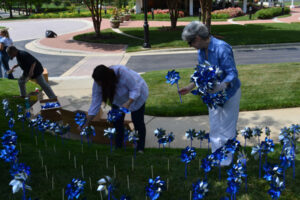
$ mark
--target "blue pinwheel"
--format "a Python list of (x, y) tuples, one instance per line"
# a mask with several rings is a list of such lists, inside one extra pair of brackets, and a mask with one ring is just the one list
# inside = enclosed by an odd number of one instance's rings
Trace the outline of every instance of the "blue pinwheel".
[(84, 191), (84, 186), (86, 182), (79, 179), (77, 179), (73, 178), (70, 184), (67, 185), (65, 193), (68, 198), (68, 200), (78, 199), (80, 196)]
[(270, 137), (271, 131), (269, 127), (265, 127), (265, 134), (269, 139)]
[(258, 138), (258, 145), (260, 142), (260, 138), (262, 131), (262, 129), (258, 127), (254, 127), (256, 128), (253, 128), (252, 133), (253, 136)]
[(227, 181), (228, 186), (226, 190), (226, 192), (230, 194), (231, 195), (231, 199), (234, 200), (236, 199), (236, 193), (238, 192), (240, 185), (242, 182), (242, 178), (244, 178), (247, 176), (245, 172), (245, 169), (242, 163), (241, 162), (237, 162), (239, 163), (233, 165), (227, 172), (228, 176)]
[(197, 132), (196, 133), (195, 137), (199, 140), (200, 140), (200, 148), (202, 148), (202, 142), (205, 138), (206, 134), (205, 130), (201, 130)]
[(190, 129), (185, 132), (185, 136), (188, 138), (186, 139), (190, 139), (191, 143), (191, 148), (192, 146), (192, 142), (194, 137), (196, 137), (196, 133), (195, 129)]
[(112, 199), (109, 197), (113, 197), (114, 198), (112, 193), (114, 190), (115, 189), (113, 185), (112, 180), (109, 176), (105, 176), (105, 177), (98, 180), (99, 187), (98, 185), (97, 191), (101, 192), (104, 191), (105, 191), (105, 192), (108, 196), (108, 200)]
[(185, 163), (185, 179), (187, 176), (187, 164), (191, 162), (191, 161), (195, 159), (196, 155), (195, 148), (187, 146), (186, 148), (182, 150), (181, 157), (181, 161)]
[(160, 144), (164, 143), (164, 142), (166, 143), (167, 142), (165, 137), (166, 133), (166, 132), (165, 130), (161, 128), (158, 128), (154, 130), (154, 134), (156, 138), (157, 136), (159, 147), (160, 149)]
[(76, 124), (80, 126), (81, 128), (86, 122), (86, 114), (82, 112), (77, 112), (75, 115), (75, 120)]
[(114, 108), (112, 108), (107, 114), (107, 121), (110, 123), (116, 122), (118, 120), (123, 116), (124, 112), (122, 110)]
[(46, 104), (41, 106), (41, 109), (44, 110), (53, 108), (57, 108), (61, 107), (60, 103), (58, 102), (47, 102)]
[(246, 147), (246, 140), (251, 138), (253, 136), (252, 133), (252, 129), (248, 127), (246, 127), (242, 130), (241, 131), (241, 135), (244, 137), (245, 141), (245, 149)]
[(180, 78), (179, 73), (180, 72), (177, 72), (174, 70), (170, 71), (168, 71), (167, 75), (164, 77), (168, 80), (166, 82), (171, 84), (172, 86), (175, 82), (177, 86), (177, 89), (180, 99), (181, 104), (182, 102), (181, 96), (179, 92), (179, 87), (178, 82)]
[(166, 189), (165, 182), (166, 181), (161, 180), (160, 176), (157, 176), (154, 180), (150, 178), (148, 182), (148, 186), (146, 188), (146, 195), (151, 199), (149, 200), (154, 200), (158, 199), (162, 192)]
[(90, 125), (91, 126), (86, 126), (85, 129), (84, 127), (80, 133), (81, 136), (86, 136), (89, 146), (90, 144), (89, 139), (91, 135), (91, 144), (92, 142), (92, 136), (96, 136), (96, 134), (94, 126)]
[(133, 131), (129, 133), (128, 140), (129, 142), (133, 142), (134, 146), (134, 158), (136, 158), (137, 143), (137, 142), (139, 139), (139, 135), (137, 131)]
[(192, 91), (192, 94), (197, 95), (201, 95), (201, 97), (203, 101), (208, 107), (212, 108), (212, 107), (216, 108), (218, 106), (223, 106), (228, 99), (227, 95), (225, 91), (220, 91), (215, 93), (211, 93), (216, 85), (220, 82), (221, 82), (223, 77), (224, 77), (223, 72), (218, 66), (212, 66), (209, 62), (205, 61), (204, 64), (197, 65), (194, 73), (191, 77), (191, 82), (192, 82), (196, 85), (197, 89)]
[(26, 190), (32, 190), (30, 186), (26, 184), (26, 182), (30, 174), (30, 172), (28, 168), (25, 169), (19, 168), (17, 172), (13, 175), (13, 180), (10, 181), (9, 185), (12, 186), (12, 190), (13, 194), (14, 194), (21, 190), (22, 188), (23, 192), (23, 200), (27, 200), (26, 195)]
[(194, 185), (193, 183), (193, 200), (199, 200), (203, 199), (208, 191), (208, 183), (206, 181), (202, 180), (198, 180)]

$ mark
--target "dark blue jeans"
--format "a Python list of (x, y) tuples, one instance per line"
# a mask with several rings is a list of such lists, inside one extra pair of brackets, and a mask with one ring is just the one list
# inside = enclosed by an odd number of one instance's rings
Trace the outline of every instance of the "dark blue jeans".
[[(2, 63), (3, 67), (4, 68), (6, 72), (10, 70), (9, 65), (9, 57), (7, 53), (6, 52), (6, 47), (4, 50), (0, 52), (1, 54)], [(12, 73), (10, 74), (8, 74), (7, 77), (9, 79), (14, 79), (14, 77)]]
[[(144, 150), (145, 144), (146, 128), (144, 120), (145, 104), (143, 104), (137, 111), (131, 112), (131, 115), (132, 121), (134, 125), (135, 130), (137, 131), (139, 135), (139, 139), (137, 145), (137, 150)], [(116, 129), (117, 133), (115, 139), (116, 148), (121, 148), (123, 143), (124, 137), (124, 120), (125, 114), (123, 114), (123, 115), (118, 121), (114, 122), (114, 126)], [(112, 108), (118, 109), (119, 107), (115, 105), (113, 105)]]

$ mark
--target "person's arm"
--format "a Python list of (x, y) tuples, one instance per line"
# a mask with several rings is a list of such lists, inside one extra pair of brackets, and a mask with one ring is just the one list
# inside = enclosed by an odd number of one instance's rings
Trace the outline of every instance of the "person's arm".
[(29, 79), (30, 78), (34, 75), (34, 70), (36, 66), (36, 61), (31, 65), (28, 75)]
[(120, 69), (120, 74), (119, 78), (122, 79), (124, 79), (125, 82), (129, 92), (129, 99), (121, 106), (128, 109), (133, 102), (141, 95), (141, 88), (139, 84), (136, 80), (134, 74), (132, 74), (130, 70), (122, 67)]
[(81, 130), (85, 128), (85, 127), (89, 126), (91, 121), (95, 118), (95, 115), (88, 115), (87, 118), (86, 123), (81, 127), (78, 126), (78, 130), (83, 131)]
[(14, 65), (11, 69), (7, 71), (7, 74), (12, 74), (10, 73), (14, 72), (15, 68), (19, 67), (19, 64), (15, 64), (17, 65)]
[(4, 43), (1, 42), (0, 45), (0, 51), (3, 51), (4, 49)]
[(217, 84), (216, 85), (213, 90), (209, 91), (209, 93), (214, 93), (225, 90), (231, 83), (233, 79), (237, 77), (238, 75), (238, 74), (235, 63), (234, 58), (233, 52), (230, 46), (226, 45), (227, 46), (222, 46), (222, 48), (220, 51), (220, 57), (219, 55), (220, 61), (220, 65), (222, 69), (225, 73), (226, 75), (222, 82), (221, 82)]
[(79, 130), (81, 130), (85, 127), (89, 125), (90, 123), (98, 113), (100, 109), (100, 107), (102, 103), (102, 88), (95, 82), (93, 83), (92, 94), (92, 101), (90, 107), (88, 111), (88, 114), (86, 122), (82, 127), (78, 127)]
[(195, 85), (193, 82), (188, 85), (182, 88), (180, 88), (178, 92), (180, 93), (178, 94), (184, 95), (189, 93), (195, 86)]

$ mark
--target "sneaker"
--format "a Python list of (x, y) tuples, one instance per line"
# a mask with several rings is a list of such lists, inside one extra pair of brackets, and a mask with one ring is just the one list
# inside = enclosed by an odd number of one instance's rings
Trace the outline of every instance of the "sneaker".
[(142, 150), (138, 150), (139, 155), (140, 154), (144, 154), (144, 151)]

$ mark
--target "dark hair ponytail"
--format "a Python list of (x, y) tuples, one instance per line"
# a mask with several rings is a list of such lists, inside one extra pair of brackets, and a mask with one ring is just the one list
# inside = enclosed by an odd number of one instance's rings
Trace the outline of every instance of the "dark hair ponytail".
[(102, 90), (102, 96), (103, 102), (107, 103), (108, 99), (111, 104), (112, 104), (115, 93), (117, 81), (117, 77), (115, 73), (114, 74), (114, 70), (109, 68), (104, 65), (98, 65), (94, 70), (92, 76), (93, 80), (101, 84)]

